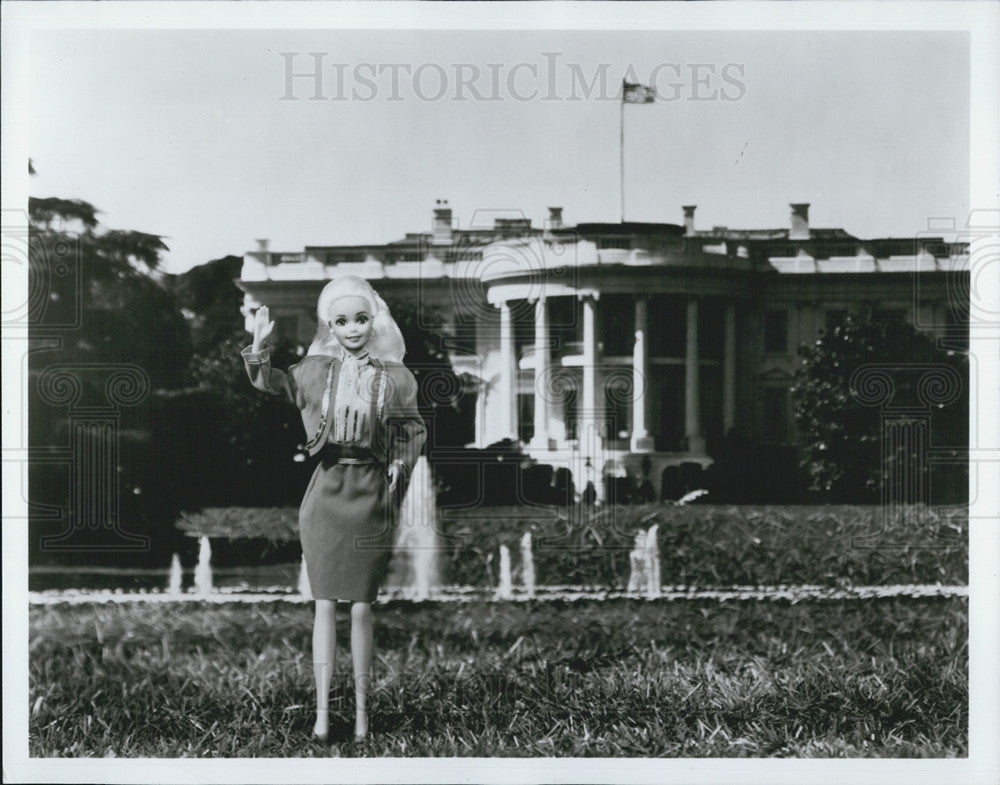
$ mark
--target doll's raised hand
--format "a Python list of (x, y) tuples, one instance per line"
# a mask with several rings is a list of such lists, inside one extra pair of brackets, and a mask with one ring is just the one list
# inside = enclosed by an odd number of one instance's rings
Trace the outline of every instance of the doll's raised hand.
[(253, 329), (253, 339), (252, 350), (254, 354), (259, 353), (265, 340), (269, 337), (273, 330), (274, 326), (274, 322), (269, 319), (269, 311), (267, 306), (262, 306), (257, 309), (255, 315)]
[(395, 491), (400, 478), (401, 471), (399, 463), (393, 462), (389, 467), (387, 471), (388, 485), (388, 489), (389, 493), (393, 493)]

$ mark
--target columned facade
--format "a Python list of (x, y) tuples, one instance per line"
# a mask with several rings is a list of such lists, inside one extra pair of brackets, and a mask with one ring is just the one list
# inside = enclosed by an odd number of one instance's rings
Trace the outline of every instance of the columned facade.
[[(570, 469), (579, 494), (591, 480), (598, 504), (604, 499), (608, 483), (613, 477), (647, 476), (658, 495), (663, 468), (688, 462), (709, 465), (709, 442), (702, 419), (707, 411), (725, 418), (725, 430), (737, 426), (737, 342), (740, 329), (735, 301), (720, 289), (707, 299), (691, 293), (692, 285), (686, 276), (679, 276), (675, 291), (653, 290), (637, 285), (601, 298), (602, 282), (596, 272), (569, 285), (543, 285), (529, 273), (498, 282), (492, 302), (499, 312), (494, 346), (491, 400), (478, 412), (489, 437), (476, 441), (483, 446), (521, 433), (525, 451), (539, 461)], [(518, 357), (518, 335), (528, 333), (524, 356)], [(718, 343), (702, 346), (699, 333), (718, 336)], [(680, 308), (678, 323), (671, 314), (672, 302)], [(710, 434), (716, 440), (724, 431), (716, 424)]]
[[(696, 295), (675, 294), (682, 310), (680, 352), (650, 339), (651, 334), (670, 329), (668, 317), (651, 307), (651, 295), (644, 290), (618, 294), (605, 303), (593, 281), (580, 281), (578, 287), (552, 287), (539, 294), (539, 284), (526, 280), (506, 285), (493, 302), (500, 309), (496, 409), (489, 405), (481, 414), (491, 434), (512, 437), (523, 427), (518, 419), (528, 413), (530, 430), (524, 449), (537, 460), (570, 468), (580, 493), (588, 480), (594, 482), (597, 502), (603, 501), (607, 479), (647, 471), (658, 495), (663, 468), (688, 461), (708, 465), (707, 440), (701, 419), (705, 409), (724, 413), (726, 429), (736, 426), (736, 353), (738, 329), (735, 304), (720, 296), (721, 308), (702, 308)], [(530, 320), (519, 327), (529, 330), (529, 352), (518, 362), (514, 311), (531, 302)], [(702, 330), (722, 336), (721, 350), (706, 354), (699, 342), (699, 320), (722, 319), (719, 325), (700, 324)], [(700, 366), (721, 363), (721, 387), (705, 388)], [(518, 406), (518, 396), (530, 390), (519, 381), (519, 369), (531, 374), (530, 409)], [(664, 386), (663, 369), (683, 367), (679, 387)], [(622, 383), (623, 369), (631, 383), (629, 398)], [(683, 438), (676, 444), (662, 436), (674, 432)], [(677, 394), (680, 408), (663, 405)], [(577, 314), (570, 324), (563, 323), (570, 313)], [(619, 326), (631, 335), (615, 334)], [(675, 410), (677, 422), (669, 419)]]

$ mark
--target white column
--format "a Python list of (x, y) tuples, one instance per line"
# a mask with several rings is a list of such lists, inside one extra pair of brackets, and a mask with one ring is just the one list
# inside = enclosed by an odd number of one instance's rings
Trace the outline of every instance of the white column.
[(583, 312), (583, 356), (582, 379), (582, 394), (580, 403), (579, 430), (578, 438), (581, 446), (596, 445), (596, 424), (597, 410), (596, 406), (597, 348), (595, 302), (593, 296), (582, 297)]
[(650, 452), (653, 448), (653, 441), (646, 426), (649, 396), (647, 383), (648, 365), (648, 317), (647, 298), (639, 295), (635, 300), (635, 340), (633, 350), (633, 386), (634, 392), (632, 410), (631, 451), (636, 452)]
[(736, 426), (736, 395), (735, 390), (736, 368), (736, 339), (735, 306), (731, 303), (726, 305), (724, 329), (723, 387), (723, 420), (724, 434)]
[(599, 472), (605, 461), (602, 437), (598, 423), (604, 420), (603, 413), (598, 410), (598, 371), (596, 312), (596, 294), (589, 294), (582, 297), (583, 315), (583, 346), (582, 391), (580, 402), (580, 422), (578, 426), (578, 454), (582, 460), (579, 470), (575, 471), (574, 476), (577, 492), (583, 494), (588, 480), (594, 481), (595, 500), (599, 505), (604, 499), (604, 491)]
[(486, 446), (487, 442), (486, 431), (487, 427), (486, 410), (487, 382), (477, 379), (476, 415), (475, 413), (475, 443), (478, 448), (482, 448)]
[(513, 327), (513, 316), (509, 302), (505, 301), (500, 304), (500, 342), (501, 358), (500, 381), (500, 395), (501, 407), (497, 414), (502, 419), (504, 435), (514, 439), (518, 439), (517, 396), (517, 373)]
[(549, 384), (549, 338), (546, 301), (544, 297), (539, 297), (535, 304), (535, 340), (534, 363), (535, 367), (534, 386), (534, 435), (532, 441), (532, 446), (539, 449), (550, 449), (548, 426), (549, 416), (549, 391), (545, 389)]
[(698, 454), (704, 453), (705, 445), (700, 429), (699, 392), (698, 321), (698, 302), (696, 297), (689, 297), (687, 306), (685, 377), (685, 433), (688, 452)]

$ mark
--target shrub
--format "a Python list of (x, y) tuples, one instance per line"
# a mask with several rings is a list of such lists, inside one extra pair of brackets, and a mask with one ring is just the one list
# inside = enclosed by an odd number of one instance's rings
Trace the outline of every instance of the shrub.
[[(968, 581), (967, 509), (917, 506), (892, 510), (874, 506), (733, 506), (650, 504), (591, 508), (511, 507), (439, 512), (442, 579), (445, 584), (496, 586), (499, 579), (498, 553), (501, 544), (509, 548), (515, 580), (521, 571), (520, 542), (525, 532), (531, 532), (537, 584), (544, 585), (588, 585), (622, 590), (629, 580), (629, 556), (638, 530), (657, 525), (664, 584), (689, 586), (809, 584), (830, 585), (882, 585), (924, 583), (964, 584)], [(187, 533), (218, 538), (263, 539), (278, 543), (297, 539), (297, 510), (290, 508), (223, 508), (182, 515), (177, 525)]]
[[(797, 426), (802, 436), (801, 465), (806, 474), (809, 490), (825, 492), (834, 503), (876, 502), (894, 464), (913, 459), (914, 444), (903, 443), (896, 452), (886, 452), (882, 431), (884, 410), (912, 409), (930, 416), (932, 446), (951, 449), (951, 461), (960, 460), (968, 448), (968, 358), (960, 351), (939, 348), (931, 337), (919, 332), (901, 318), (883, 314), (869, 306), (817, 340), (813, 345), (799, 347), (801, 362), (792, 391)], [(904, 499), (899, 501), (958, 502), (965, 500), (966, 483), (960, 475), (948, 477), (950, 488), (934, 488), (936, 498)], [(877, 365), (878, 378), (869, 373), (870, 385), (855, 375), (861, 368)], [(952, 389), (959, 382), (963, 385), (952, 402), (934, 402)], [(930, 463), (925, 462), (917, 468), (923, 474), (921, 486), (929, 489)], [(945, 472), (938, 472), (939, 486)], [(878, 400), (884, 392), (887, 400)]]
[(899, 507), (888, 519), (881, 507), (819, 506), (730, 507), (653, 504), (556, 511), (545, 518), (524, 508), (477, 511), (471, 514), (446, 517), (441, 524), (446, 581), (464, 584), (495, 585), (498, 574), (495, 555), (501, 543), (509, 547), (515, 567), (519, 566), (519, 540), (525, 531), (532, 531), (536, 577), (539, 584), (581, 584), (623, 589), (629, 580), (629, 557), (637, 531), (657, 524), (663, 583), (685, 586), (807, 584), (884, 585), (914, 583), (965, 583), (967, 579), (967, 510), (958, 508)]

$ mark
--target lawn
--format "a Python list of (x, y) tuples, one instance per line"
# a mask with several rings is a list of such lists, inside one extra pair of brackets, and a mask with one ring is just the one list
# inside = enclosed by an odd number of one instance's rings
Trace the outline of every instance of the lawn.
[(289, 603), (207, 605), (202, 603), (38, 606), (31, 607), (29, 744), (31, 756), (204, 757), (420, 756), (833, 757), (951, 757), (968, 755), (968, 604), (965, 598), (890, 598), (849, 601), (749, 602), (612, 600), (603, 602), (469, 603), (388, 603), (377, 607), (371, 739), (358, 747), (346, 741), (354, 708), (349, 687), (348, 622), (344, 607), (338, 617), (338, 638), (342, 647), (331, 700), (334, 743), (323, 745), (309, 740), (314, 702), (309, 651), (312, 606)]

